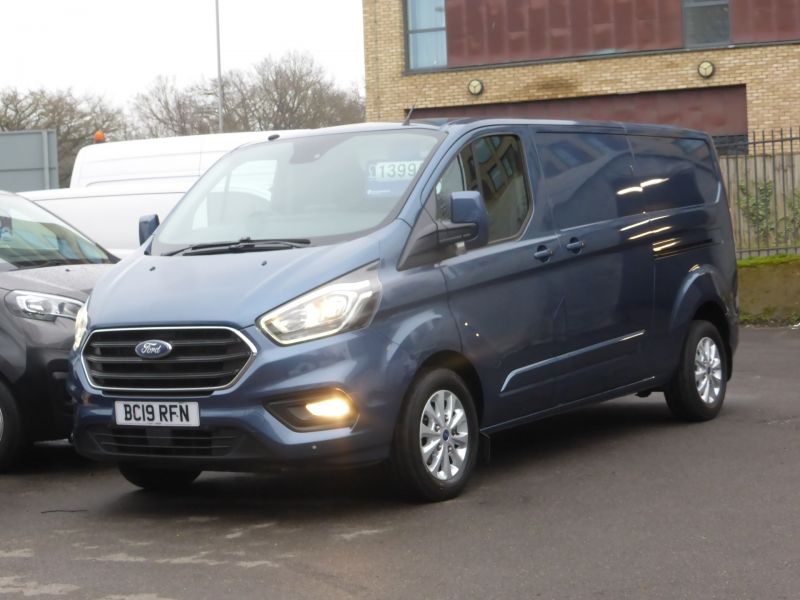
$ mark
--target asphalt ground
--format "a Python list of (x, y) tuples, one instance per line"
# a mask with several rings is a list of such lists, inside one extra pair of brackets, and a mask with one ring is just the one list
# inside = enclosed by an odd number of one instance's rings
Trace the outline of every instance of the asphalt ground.
[(40, 446), (18, 472), (0, 477), (0, 593), (1, 597), (143, 600), (218, 598), (374, 598), (713, 599), (799, 599), (800, 587), (800, 331), (785, 329), (744, 329), (724, 410), (714, 422), (686, 425), (671, 419), (660, 394), (647, 399), (628, 397), (494, 436), (491, 464), (480, 466), (465, 493), (454, 501), (433, 505), (408, 504), (395, 498), (375, 470), (286, 476), (206, 474), (186, 494), (158, 495), (135, 490), (112, 469), (87, 463), (63, 443)]

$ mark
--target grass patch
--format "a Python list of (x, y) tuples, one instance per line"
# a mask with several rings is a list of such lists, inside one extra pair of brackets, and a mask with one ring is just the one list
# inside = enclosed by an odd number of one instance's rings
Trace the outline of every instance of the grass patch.
[(791, 263), (800, 261), (800, 255), (794, 254), (780, 254), (768, 256), (755, 257), (737, 260), (737, 266), (740, 268), (745, 268), (766, 265), (775, 265)]
[(742, 312), (739, 316), (739, 321), (742, 326), (791, 326), (800, 323), (800, 313), (791, 314), (787, 317), (774, 317), (763, 314), (750, 314)]

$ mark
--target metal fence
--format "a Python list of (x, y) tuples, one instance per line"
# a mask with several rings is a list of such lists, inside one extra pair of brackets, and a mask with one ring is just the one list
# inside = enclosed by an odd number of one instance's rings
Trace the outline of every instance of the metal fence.
[(786, 253), (800, 253), (800, 130), (790, 129), (756, 133), (733, 140), (729, 139), (717, 140), (716, 147), (719, 154), (722, 173), (727, 189), (733, 223), (737, 253), (740, 258)]

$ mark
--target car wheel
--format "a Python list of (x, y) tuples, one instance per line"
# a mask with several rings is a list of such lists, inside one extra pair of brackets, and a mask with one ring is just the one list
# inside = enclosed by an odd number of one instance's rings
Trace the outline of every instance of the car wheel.
[(174, 470), (142, 467), (123, 463), (118, 465), (119, 470), (123, 477), (131, 483), (146, 490), (153, 491), (179, 491), (188, 487), (201, 475), (201, 470)]
[(20, 457), (25, 446), (26, 437), (16, 401), (6, 386), (0, 383), (0, 472), (5, 472), (14, 466)]
[(427, 501), (441, 501), (455, 497), (463, 490), (476, 462), (479, 436), (477, 415), (471, 393), (461, 378), (452, 371), (443, 368), (423, 372), (417, 379), (410, 390), (400, 416), (392, 446), (391, 467), (401, 490), (416, 499)]
[(691, 325), (681, 356), (679, 368), (675, 376), (665, 390), (665, 395), (668, 406), (675, 417), (682, 420), (695, 422), (711, 420), (717, 416), (723, 405), (728, 377), (726, 348), (716, 327), (708, 321), (694, 321)]

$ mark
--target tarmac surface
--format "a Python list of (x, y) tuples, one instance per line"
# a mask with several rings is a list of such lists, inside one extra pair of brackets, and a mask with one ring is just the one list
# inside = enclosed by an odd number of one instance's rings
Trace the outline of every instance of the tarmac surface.
[(661, 395), (621, 399), (494, 436), (491, 465), (480, 465), (464, 495), (454, 501), (432, 505), (410, 504), (396, 499), (375, 470), (295, 476), (204, 474), (187, 494), (159, 495), (136, 490), (111, 469), (78, 458), (66, 443), (40, 445), (18, 472), (0, 477), (0, 597), (137, 600), (240, 598), (389, 598), (684, 599), (800, 599), (800, 331), (787, 329), (744, 329), (723, 413), (713, 422), (687, 425), (672, 420)]

